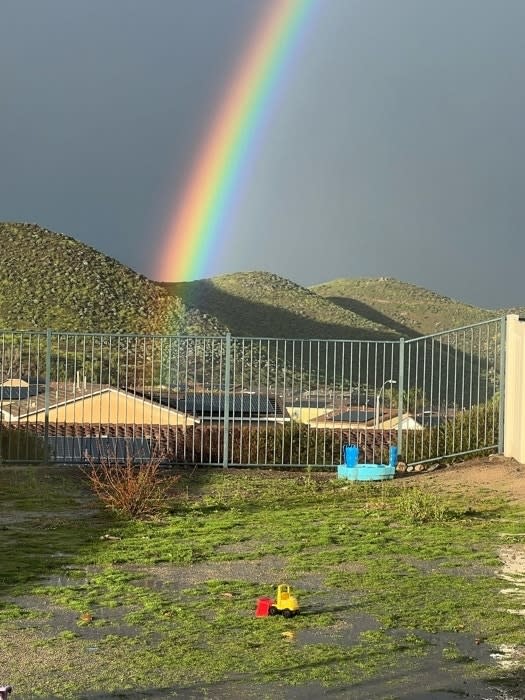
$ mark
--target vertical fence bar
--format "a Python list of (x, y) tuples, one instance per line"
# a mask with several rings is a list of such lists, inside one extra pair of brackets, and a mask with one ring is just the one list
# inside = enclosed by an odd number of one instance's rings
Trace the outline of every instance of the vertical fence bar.
[(504, 426), (505, 386), (505, 373), (506, 351), (506, 317), (502, 317), (500, 321), (500, 363), (499, 392), (499, 403), (498, 426), (498, 453), (503, 455), (504, 449)]
[[(343, 440), (357, 442), (369, 460), (379, 462), (385, 451), (387, 420), (397, 416), (397, 451), (410, 462), (435, 460), (488, 449), (504, 450), (505, 317), (493, 321), (396, 342), (232, 338), (230, 333), (217, 340), (197, 337), (160, 339), (156, 337), (58, 333), (49, 329), (37, 339), (46, 339), (46, 350), (34, 357), (32, 336), (13, 334), (1, 337), (0, 358), (3, 380), (36, 372), (37, 380), (45, 374), (45, 384), (32, 401), (19, 390), (16, 406), (11, 407), (16, 389), (2, 390), (0, 405), (13, 425), (33, 422), (29, 408), (34, 408), (44, 436), (45, 461), (67, 461), (65, 456), (82, 458), (81, 437), (73, 448), (67, 440), (73, 435), (126, 436), (176, 442), (172, 461), (192, 460), (227, 467), (233, 464), (291, 466), (335, 466)], [(104, 400), (109, 418), (102, 418), (102, 388), (115, 387), (129, 395), (142, 396), (142, 406), (120, 405), (116, 392)], [(159, 408), (155, 413), (152, 401), (184, 412), (182, 422), (200, 423), (185, 432), (168, 416), (166, 425)], [(398, 397), (397, 411), (388, 409), (395, 383)], [(67, 403), (66, 416), (54, 408)], [(86, 392), (86, 376), (92, 380)], [(390, 423), (393, 441), (396, 430)]]
[(224, 385), (224, 402), (223, 443), (223, 468), (228, 468), (229, 454), (229, 432), (230, 394), (231, 357), (231, 350), (232, 346), (231, 339), (231, 334), (227, 332), (225, 339), (225, 362)]
[(52, 333), (51, 329), (47, 329), (46, 338), (46, 348), (45, 371), (45, 398), (44, 421), (44, 435), (45, 445), (44, 452), (46, 465), (49, 461), (49, 423), (50, 401), (51, 362), (51, 353)]
[(398, 454), (402, 454), (403, 446), (403, 403), (404, 381), (404, 356), (405, 342), (404, 338), (399, 338), (399, 358), (398, 377), (398, 417), (397, 442)]

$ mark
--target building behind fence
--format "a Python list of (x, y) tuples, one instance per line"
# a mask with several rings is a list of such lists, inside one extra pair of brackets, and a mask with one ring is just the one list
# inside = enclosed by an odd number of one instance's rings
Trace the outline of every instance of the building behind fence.
[(5, 462), (49, 461), (71, 463), (104, 457), (148, 459), (154, 452), (171, 464), (317, 466), (339, 465), (344, 443), (359, 444), (362, 462), (388, 462), (388, 448), (395, 443), (407, 463), (429, 461), (502, 448), (505, 319), (498, 319), (415, 339), (394, 341), (367, 341), (213, 337), (148, 336), (43, 332), (4, 332), (0, 334), (0, 458)]

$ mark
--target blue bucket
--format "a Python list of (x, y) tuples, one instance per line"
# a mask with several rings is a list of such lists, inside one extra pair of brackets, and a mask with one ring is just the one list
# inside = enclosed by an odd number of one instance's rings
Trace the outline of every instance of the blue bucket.
[(344, 445), (343, 450), (343, 454), (345, 465), (348, 467), (354, 467), (358, 464), (359, 449), (357, 445)]
[(398, 455), (398, 450), (397, 446), (390, 446), (389, 451), (389, 466), (397, 467)]

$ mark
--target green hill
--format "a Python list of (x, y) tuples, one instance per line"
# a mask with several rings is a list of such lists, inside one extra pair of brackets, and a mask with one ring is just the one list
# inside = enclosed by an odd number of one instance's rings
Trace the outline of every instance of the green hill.
[(359, 314), (370, 321), (382, 324), (399, 336), (410, 337), (429, 334), (492, 319), (505, 314), (500, 310), (489, 310), (466, 304), (409, 283), (403, 282), (390, 278), (376, 279), (339, 279), (311, 287), (312, 291), (343, 309)]
[(224, 327), (195, 310), (189, 310), (180, 300), (171, 296), (160, 286), (115, 260), (72, 238), (32, 224), (18, 223), (0, 223), (0, 328), (8, 330), (43, 330), (47, 328), (66, 331), (150, 333), (171, 332), (207, 334), (225, 331)]
[(231, 329), (234, 335), (251, 337), (324, 338), (350, 339), (354, 338), (387, 339), (393, 337), (392, 329), (381, 322), (364, 316), (359, 312), (341, 306), (309, 289), (271, 273), (259, 271), (224, 275), (198, 281), (181, 283), (163, 283), (167, 290), (185, 303), (215, 317)]
[(156, 283), (98, 251), (68, 236), (27, 223), (0, 223), (0, 329), (44, 330), (49, 327), (55, 330), (89, 332), (164, 333), (206, 335), (223, 335), (229, 328), (233, 335), (241, 337), (327, 338), (384, 340), (428, 334), (494, 318), (506, 312), (483, 309), (459, 302), (417, 286), (389, 278), (371, 279), (341, 279), (306, 288), (269, 272), (250, 272), (231, 274), (185, 283)]

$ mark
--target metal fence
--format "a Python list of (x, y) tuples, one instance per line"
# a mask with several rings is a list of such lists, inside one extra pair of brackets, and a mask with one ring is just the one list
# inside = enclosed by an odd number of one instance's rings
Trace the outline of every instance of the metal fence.
[(393, 443), (409, 464), (501, 448), (504, 362), (504, 318), (491, 321), (415, 339), (395, 341), (369, 341), (212, 337), (194, 337), (15, 332), (0, 332), (0, 458), (5, 462), (49, 461), (75, 463), (106, 458), (148, 460), (153, 453), (174, 464), (314, 466), (332, 466), (340, 463), (343, 444), (358, 444), (363, 462), (388, 462), (388, 449)]

